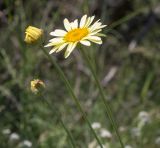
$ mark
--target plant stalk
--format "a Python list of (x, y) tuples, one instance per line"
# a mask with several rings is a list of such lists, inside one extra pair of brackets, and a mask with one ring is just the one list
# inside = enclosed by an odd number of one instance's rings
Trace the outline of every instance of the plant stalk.
[(117, 125), (115, 119), (113, 117), (112, 111), (107, 101), (106, 100), (105, 95), (100, 83), (96, 73), (92, 64), (92, 63), (86, 53), (84, 49), (81, 48), (81, 52), (87, 63), (90, 69), (90, 70), (92, 73), (95, 80), (95, 82), (99, 90), (101, 97), (100, 97), (102, 100), (105, 107), (105, 109), (109, 118), (110, 121), (115, 131), (120, 143), (122, 148), (124, 148), (124, 145), (121, 139), (120, 135), (118, 131)]
[(61, 79), (64, 83), (67, 89), (71, 96), (71, 97), (75, 102), (79, 110), (82, 114), (83, 117), (86, 121), (89, 127), (97, 141), (100, 147), (103, 148), (102, 144), (96, 133), (92, 127), (90, 122), (88, 118), (87, 117), (86, 113), (84, 112), (78, 99), (74, 93), (72, 88), (70, 84), (68, 79), (66, 77), (62, 70), (53, 57), (42, 47), (43, 48), (41, 48), (44, 53), (48, 58), (53, 65), (54, 65), (56, 70), (57, 70), (57, 72), (59, 75)]
[(70, 132), (66, 126), (65, 125), (65, 124), (62, 119), (61, 116), (60, 111), (59, 113), (56, 109), (54, 110), (53, 109), (53, 108), (55, 108), (53, 104), (52, 103), (52, 107), (51, 105), (48, 101), (41, 92), (40, 94), (39, 92), (40, 97), (44, 100), (41, 101), (44, 101), (51, 109), (52, 110), (54, 111), (53, 112), (55, 112), (56, 117), (57, 116), (60, 123), (64, 129), (68, 136), (70, 140), (71, 144), (73, 148), (76, 148), (76, 145), (72, 136)]

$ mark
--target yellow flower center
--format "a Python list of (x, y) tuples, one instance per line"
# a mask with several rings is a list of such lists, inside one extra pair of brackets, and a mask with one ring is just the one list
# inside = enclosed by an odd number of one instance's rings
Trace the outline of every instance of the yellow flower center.
[(75, 42), (79, 41), (84, 37), (87, 35), (88, 35), (89, 32), (87, 28), (77, 28), (75, 29), (74, 29), (70, 31), (64, 36), (64, 40), (67, 42)]

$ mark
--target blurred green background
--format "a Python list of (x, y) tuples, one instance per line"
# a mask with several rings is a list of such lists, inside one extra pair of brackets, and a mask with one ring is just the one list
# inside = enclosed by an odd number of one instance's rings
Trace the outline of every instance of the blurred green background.
[[(51, 37), (48, 33), (57, 28), (63, 28), (63, 19), (67, 17), (70, 21), (80, 17), (85, 14), (95, 15), (97, 20), (100, 18), (103, 23), (109, 26), (103, 30), (107, 35), (102, 46), (94, 45), (86, 48), (92, 58), (98, 76), (104, 89), (114, 115), (119, 127), (119, 131), (126, 148), (160, 148), (160, 4), (159, 0), (47, 0), (0, 0), (0, 148), (25, 148), (29, 147), (38, 148), (70, 148), (71, 146), (68, 138), (64, 130), (60, 124), (53, 110), (59, 110), (62, 114), (62, 119), (74, 137), (77, 148), (98, 148), (95, 139), (68, 93), (63, 83), (59, 78), (54, 67), (49, 61), (40, 49), (38, 45), (28, 45), (24, 42), (25, 30), (28, 25), (32, 25), (44, 30), (43, 44), (45, 45)], [(89, 70), (77, 47), (68, 59), (63, 59), (63, 52), (57, 54), (53, 54), (59, 64), (68, 78), (92, 125), (103, 142), (105, 148), (120, 148), (119, 143), (114, 131), (108, 120), (102, 103), (99, 97), (99, 93)], [(55, 106), (52, 110), (37, 96), (30, 92), (30, 81), (35, 78), (41, 78), (46, 84), (46, 91), (45, 96), (48, 101)]]

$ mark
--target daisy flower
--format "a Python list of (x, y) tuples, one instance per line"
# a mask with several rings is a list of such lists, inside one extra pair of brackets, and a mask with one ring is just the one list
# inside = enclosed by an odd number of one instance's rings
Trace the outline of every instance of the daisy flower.
[(66, 30), (56, 29), (55, 31), (51, 32), (50, 33), (51, 36), (54, 36), (54, 38), (48, 41), (50, 42), (44, 47), (48, 47), (52, 46), (54, 47), (50, 50), (49, 54), (51, 54), (54, 52), (59, 52), (65, 48), (66, 46), (65, 57), (66, 59), (76, 47), (78, 43), (80, 43), (86, 46), (90, 46), (91, 44), (91, 42), (93, 42), (97, 44), (102, 44), (102, 41), (100, 36), (104, 35), (99, 33), (103, 30), (101, 29), (107, 26), (102, 24), (99, 19), (97, 21), (93, 23), (95, 16), (89, 17), (86, 16), (88, 15), (84, 15), (81, 19), (79, 23), (77, 19), (72, 22), (69, 22), (68, 19), (64, 19), (64, 26)]

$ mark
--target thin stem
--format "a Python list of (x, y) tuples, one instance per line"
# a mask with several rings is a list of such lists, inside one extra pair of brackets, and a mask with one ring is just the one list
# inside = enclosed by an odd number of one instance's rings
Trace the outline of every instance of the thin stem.
[(92, 63), (89, 58), (85, 52), (85, 50), (81, 48), (81, 50), (82, 54), (87, 62), (88, 65), (92, 73), (95, 80), (95, 81), (100, 93), (102, 101), (103, 101), (107, 114), (114, 129), (118, 138), (122, 148), (124, 148), (124, 145), (121, 139), (120, 135), (118, 131), (117, 125), (113, 117), (113, 115), (110, 107), (108, 103), (105, 98), (105, 95), (100, 83), (95, 71), (93, 66)]
[(46, 100), (43, 94), (41, 92), (40, 94), (40, 98), (41, 96), (43, 100), (41, 101), (44, 101), (51, 109), (52, 110), (53, 110), (54, 113), (55, 111), (55, 114), (58, 118), (59, 121), (66, 132), (69, 138), (73, 148), (76, 148), (76, 145), (70, 132), (66, 126), (65, 125), (61, 117), (61, 113), (59, 112), (57, 112), (59, 111), (55, 109), (55, 110), (52, 109), (54, 108), (55, 108), (53, 104), (52, 105), (51, 107), (50, 101), (49, 103), (47, 99)]
[(51, 55), (49, 55), (47, 51), (42, 47), (41, 50), (42, 48), (42, 50), (48, 58), (50, 61), (55, 67), (60, 77), (64, 83), (67, 89), (71, 96), (71, 97), (75, 102), (79, 110), (82, 114), (83, 117), (86, 121), (88, 125), (96, 139), (100, 147), (103, 148), (103, 147), (100, 140), (97, 135), (93, 128), (92, 127), (90, 122), (88, 118), (87, 117), (86, 113), (84, 112), (78, 99), (74, 93), (72, 88), (68, 80), (63, 72), (57, 63)]

